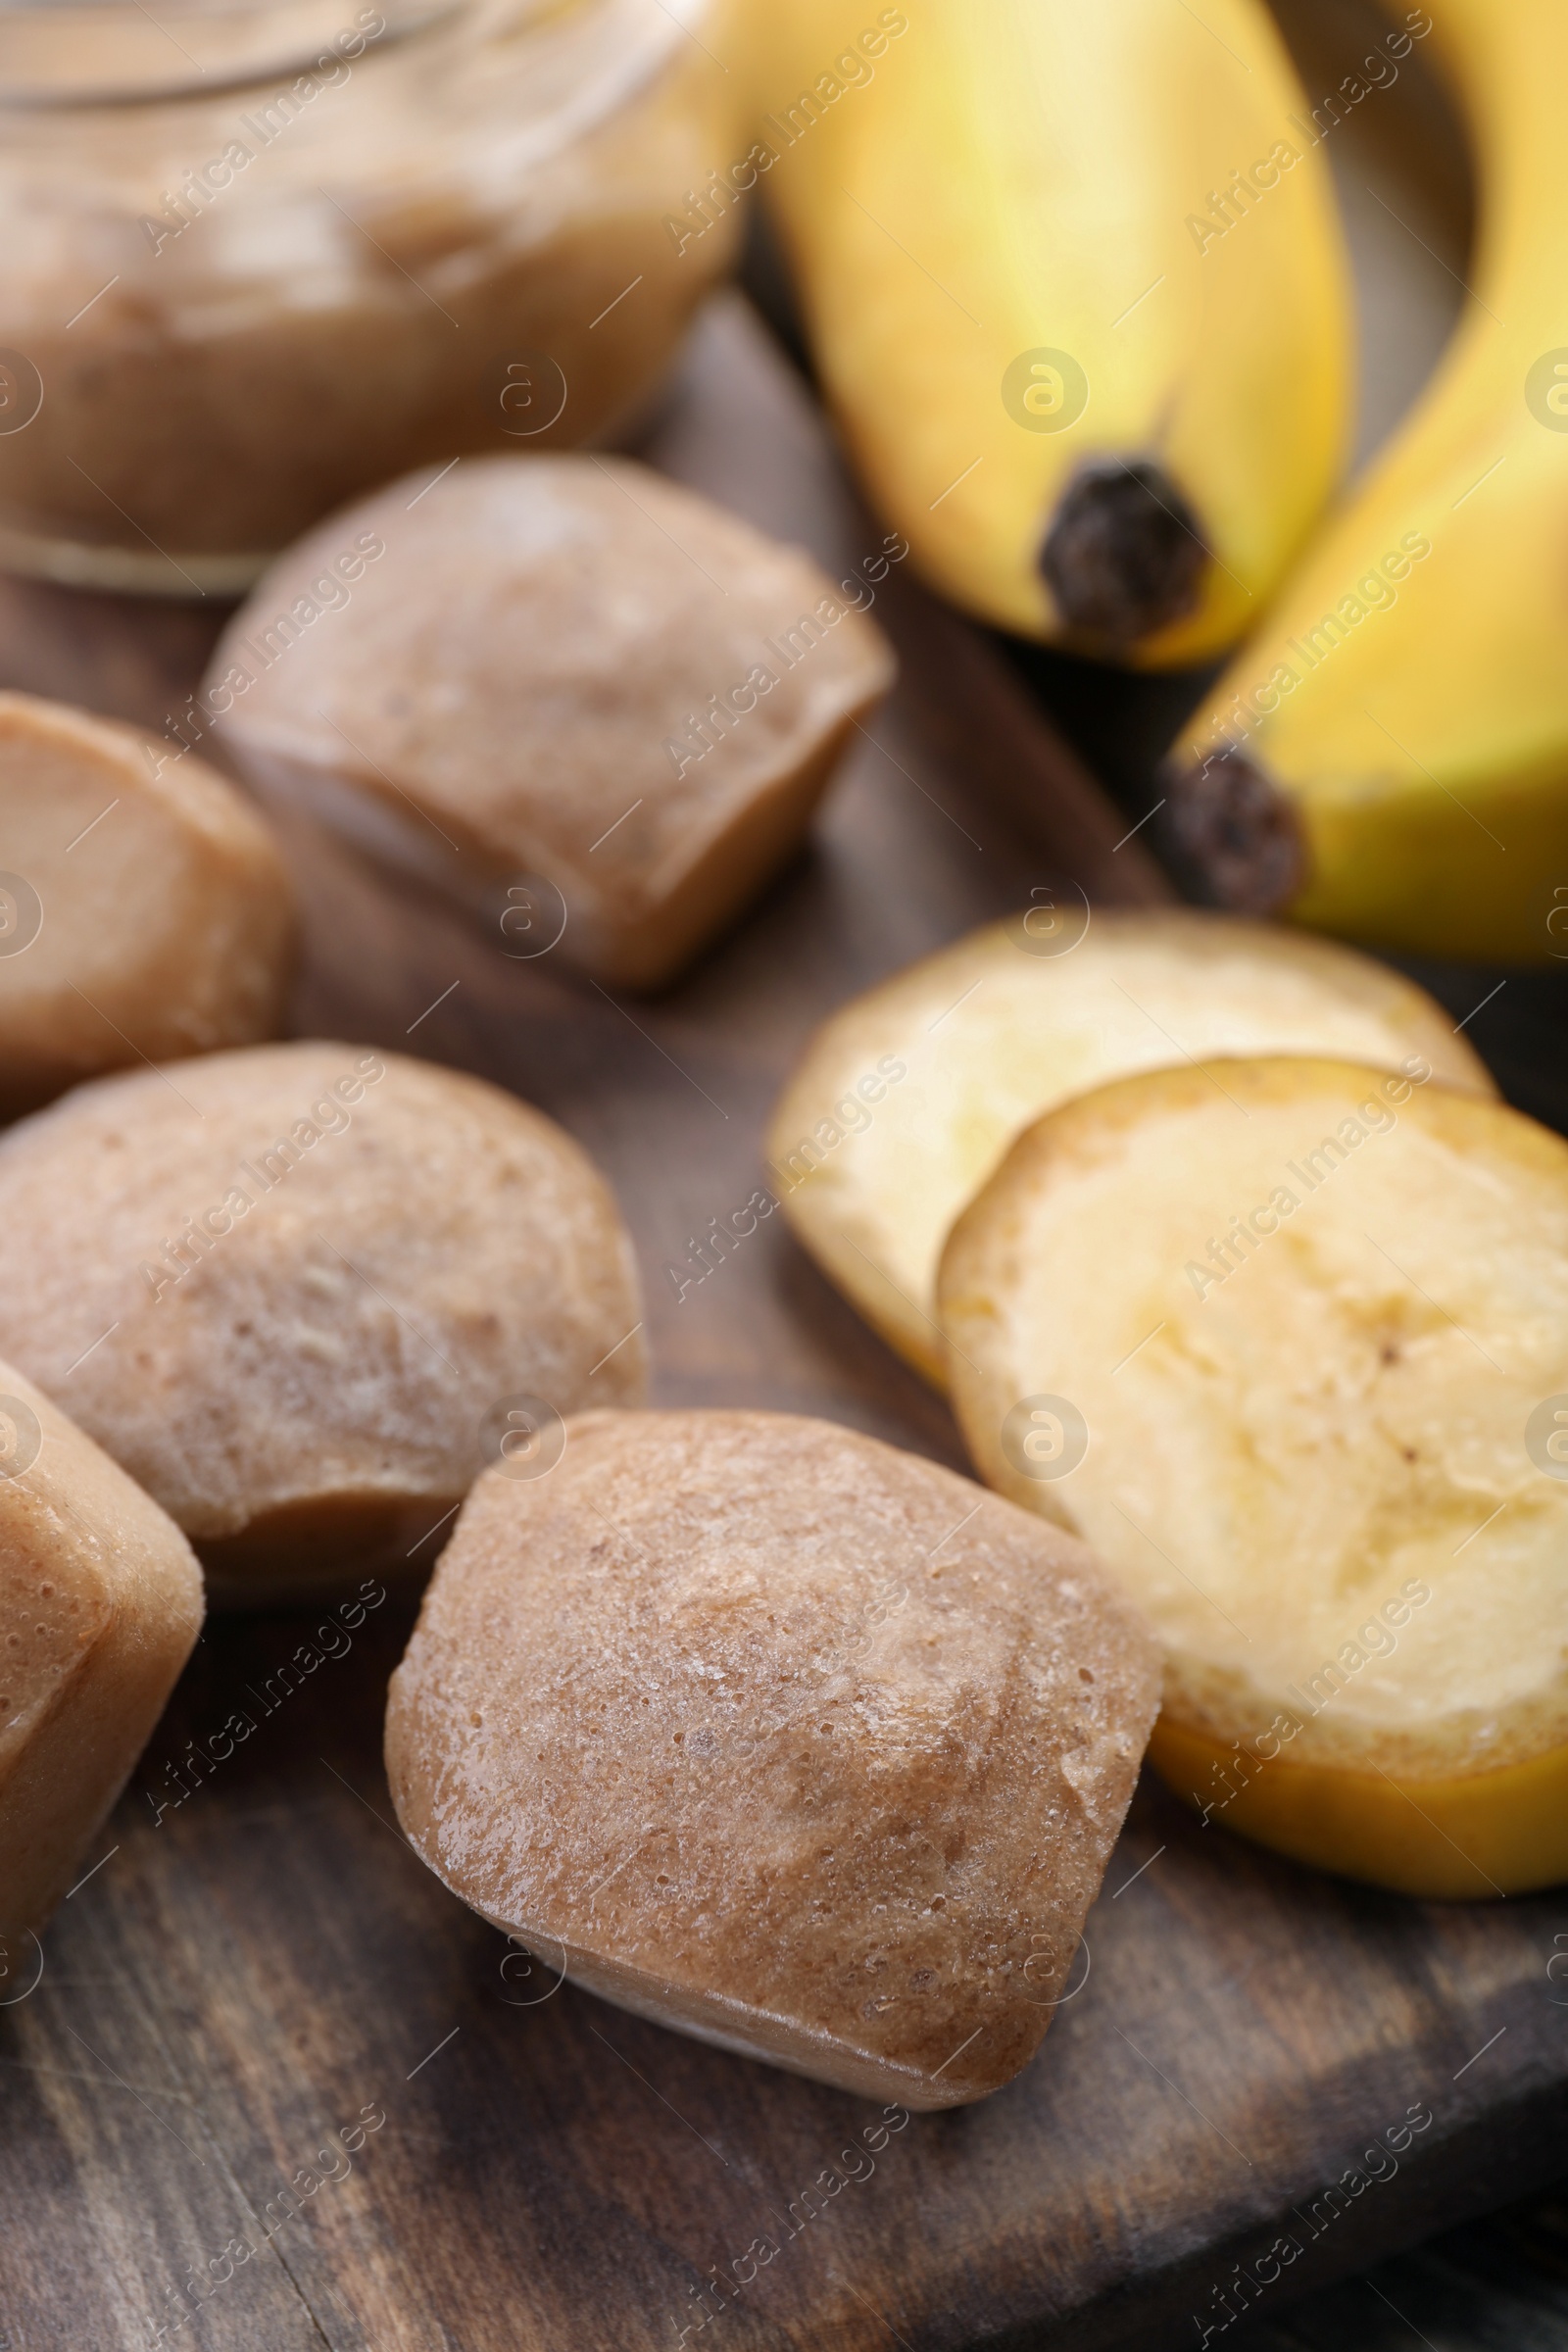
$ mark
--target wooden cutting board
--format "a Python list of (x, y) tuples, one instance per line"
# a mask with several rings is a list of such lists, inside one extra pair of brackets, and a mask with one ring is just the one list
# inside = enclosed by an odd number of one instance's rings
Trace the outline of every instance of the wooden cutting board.
[[(1088, 1925), (1080, 1966), (1037, 2062), (985, 2106), (903, 2123), (870, 2154), (875, 2109), (641, 2024), (567, 1986), (457, 1904), (394, 1829), (379, 1758), (382, 1696), (411, 1620), (393, 1601), (316, 1641), (328, 1612), (213, 1622), (83, 1880), (47, 1935), (40, 1981), (23, 1953), (0, 1984), (0, 2352), (99, 2351), (182, 2339), (217, 2352), (668, 2351), (683, 2341), (806, 2348), (1195, 2344), (1245, 2297), (1260, 2309), (1548, 2176), (1568, 2146), (1568, 1988), (1547, 1973), (1568, 1933), (1561, 1895), (1467, 1909), (1410, 1903), (1307, 1875), (1197, 1822), (1146, 1782)], [(895, 572), (877, 605), (902, 645), (906, 682), (856, 750), (808, 854), (677, 991), (652, 1004), (605, 995), (542, 961), (521, 964), (441, 904), (297, 827), (290, 839), (309, 925), (295, 1028), (422, 1054), (505, 1084), (560, 1118), (608, 1168), (640, 1248), (659, 1401), (756, 1404), (829, 1415), (961, 1467), (949, 1411), (860, 1325), (772, 1220), (680, 1299), (666, 1270), (758, 1186), (762, 1118), (813, 1023), (848, 994), (1052, 881), (1108, 903), (1157, 900), (1165, 884), (996, 653)], [(846, 568), (880, 542), (844, 491), (807, 398), (735, 297), (710, 313), (649, 454)], [(162, 725), (190, 690), (221, 614), (0, 588), (0, 672), (15, 683)], [(243, 1705), (258, 1732), (169, 1808), (178, 1765)], [(286, 1697), (275, 1671), (306, 1644), (318, 1661)]]

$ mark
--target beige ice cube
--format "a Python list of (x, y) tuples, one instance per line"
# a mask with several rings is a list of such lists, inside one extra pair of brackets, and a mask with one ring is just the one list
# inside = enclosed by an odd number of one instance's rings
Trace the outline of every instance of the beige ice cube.
[(294, 946), (292, 888), (270, 828), (240, 791), (192, 754), (71, 708), (17, 693), (0, 696), (0, 1116), (34, 1106), (81, 1080), (141, 1060), (163, 1060), (254, 1042), (276, 1032)]
[(645, 1366), (641, 1306), (632, 1249), (609, 1188), (578, 1145), (543, 1114), (477, 1078), (360, 1046), (315, 1041), (254, 1048), (114, 1076), (82, 1088), (0, 1137), (0, 1223), (9, 1254), (0, 1298), (0, 1350), (74, 1412), (85, 1429), (154, 1495), (200, 1547), (215, 1598), (261, 1602), (341, 1584), (368, 1564), (423, 1572), (435, 1547), (419, 1548), (498, 1450), (542, 1446), (563, 1415), (590, 1404), (640, 1401)]
[(567, 1423), (562, 1458), (543, 1476), (487, 1472), (467, 1501), (390, 1691), (386, 1756), (395, 1804), (414, 1846), (456, 1893), (582, 1985), (632, 2011), (735, 2051), (913, 2109), (959, 2104), (995, 2091), (1031, 2057), (1071, 1979), (1082, 1984), (1079, 1934), (1120, 1827), (1157, 1703), (1156, 1657), (1137, 1619), (1103, 1583), (1084, 1546), (954, 1474), (841, 1426), (767, 1412), (693, 1410), (582, 1415)]
[[(407, 478), (333, 518), (279, 559), (232, 622), (212, 661), (204, 695), (234, 760), (257, 788), (292, 801), (476, 907), (504, 953), (548, 951), (611, 983), (661, 986), (735, 914), (797, 846), (856, 727), (890, 686), (895, 661), (881, 630), (852, 600), (870, 596), (686, 488), (627, 460), (537, 455), (469, 460), (436, 482)], [(350, 595), (332, 575), (333, 556), (351, 543), (365, 552)], [(335, 607), (314, 627), (290, 618), (328, 598)]]
[(165, 1512), (32, 1385), (0, 1361), (0, 1931), (7, 1969), (15, 1972), (27, 1934), (36, 1934), (64, 1895), (148, 1738), (200, 1631), (203, 1614), (202, 1574), (188, 1543)]

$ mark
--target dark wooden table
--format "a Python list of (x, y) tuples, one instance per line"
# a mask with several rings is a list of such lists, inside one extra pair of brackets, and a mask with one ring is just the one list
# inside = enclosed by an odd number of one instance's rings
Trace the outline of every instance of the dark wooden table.
[(1568, 2352), (1568, 2193), (1532, 2200), (1480, 2222), (1442, 2232), (1419, 2248), (1378, 2264), (1371, 2272), (1310, 2296), (1275, 2319), (1261, 2318), (1228, 2339), (1235, 2352), (1406, 2352), (1423, 2342), (1434, 2352)]
[[(866, 2114), (856, 2100), (681, 2040), (553, 1981), (444, 1892), (394, 1830), (378, 1753), (384, 1685), (411, 1622), (390, 1600), (178, 1809), (153, 1816), (166, 1768), (309, 1635), (316, 1616), (213, 1621), (84, 1881), (48, 1933), (41, 1982), (0, 2010), (0, 2352), (143, 2346), (171, 2320), (211, 2352), (528, 2352), (672, 2347), (715, 2328), (736, 2347), (1163, 2346), (1198, 2341), (1229, 2280), (1286, 2232), (1301, 2246), (1256, 2317), (1284, 2316), (1289, 2297), (1545, 2180), (1563, 2162), (1568, 2102), (1568, 2008), (1546, 1970), (1568, 1928), (1561, 1894), (1474, 1908), (1416, 1904), (1309, 1875), (1193, 1821), (1152, 1783), (1143, 1787), (1087, 1931), (1085, 1972), (1026, 2074), (983, 2107), (910, 2122), (738, 2291), (732, 2266), (835, 2161)], [(614, 1180), (641, 1252), (659, 1400), (743, 1402), (826, 1414), (960, 1466), (948, 1408), (885, 1351), (772, 1221), (679, 1302), (664, 1268), (759, 1183), (761, 1121), (813, 1022), (851, 991), (1024, 898), (1036, 880), (1080, 878), (1100, 901), (1156, 899), (1166, 886), (992, 646), (899, 582), (879, 605), (904, 649), (907, 682), (854, 755), (808, 854), (677, 990), (655, 1002), (605, 999), (550, 964), (519, 965), (449, 908), (303, 829), (291, 836), (309, 936), (293, 1023), (474, 1069), (548, 1108), (593, 1151)], [(875, 545), (842, 487), (804, 391), (733, 297), (706, 325), (649, 454), (835, 561)], [(4, 679), (160, 723), (189, 689), (220, 614), (0, 589)], [(1313, 2232), (1312, 2202), (1413, 2106), (1432, 2119), (1392, 2172)], [(344, 2165), (317, 2160), (330, 2132), (384, 2116)], [(197, 2309), (180, 2296), (215, 2261), (222, 2279)]]

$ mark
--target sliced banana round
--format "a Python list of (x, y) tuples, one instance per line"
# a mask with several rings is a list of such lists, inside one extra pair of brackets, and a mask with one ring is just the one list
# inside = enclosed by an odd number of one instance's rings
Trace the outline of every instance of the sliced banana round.
[(1104, 911), (1039, 898), (1015, 918), (972, 933), (841, 1007), (819, 1030), (773, 1114), (767, 1148), (782, 1205), (803, 1244), (885, 1339), (938, 1386), (946, 1375), (934, 1294), (938, 1259), (951, 1225), (1025, 1126), (1060, 1102), (1132, 1071), (1224, 1054), (1327, 1054), (1389, 1068), (1420, 1054), (1443, 1082), (1482, 1094), (1494, 1091), (1485, 1067), (1433, 999), (1385, 965), (1342, 946), (1270, 926), (1186, 909)]
[(1568, 1143), (1507, 1107), (1412, 1077), (1324, 1060), (1264, 1058), (1147, 1072), (1062, 1105), (1029, 1129), (954, 1229), (938, 1285), (956, 1406), (974, 1459), (992, 1485), (1084, 1537), (1152, 1621), (1167, 1652), (1164, 1715), (1153, 1754), (1179, 1790), (1214, 1818), (1315, 1862), (1436, 1895), (1508, 1890), (1568, 1876)]

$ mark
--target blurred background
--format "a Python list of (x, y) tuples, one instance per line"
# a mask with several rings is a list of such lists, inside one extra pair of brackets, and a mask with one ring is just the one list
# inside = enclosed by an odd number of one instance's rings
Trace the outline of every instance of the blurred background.
[[(422, 896), (382, 875), (372, 887), (335, 846), (300, 826), (290, 835), (308, 918), (291, 1028), (404, 1041), (411, 1011), (445, 1006), (417, 1035), (417, 1051), (495, 1077), (560, 1115), (616, 1176), (647, 1269), (668, 1257), (723, 1198), (744, 1199), (755, 1178), (755, 1132), (804, 1035), (842, 997), (1021, 897), (1020, 876), (1128, 877), (1144, 849), (1160, 850), (1161, 760), (1225, 665), (1130, 670), (1073, 655), (965, 616), (893, 582), (882, 607), (906, 672), (885, 728), (857, 748), (815, 841), (678, 986), (636, 1013), (637, 1035), (738, 1109), (723, 1139), (705, 1129), (691, 1165), (663, 1174), (692, 1108), (676, 1087), (673, 1111), (634, 1058), (643, 1049), (556, 969), (506, 968)], [(579, 395), (601, 400), (609, 438), (831, 560), (863, 552), (871, 525), (809, 407), (818, 377), (778, 228), (754, 201), (702, 248), (634, 417), (614, 417), (614, 356), (598, 386), (591, 371), (632, 312), (618, 276), (663, 266), (652, 246), (606, 279), (599, 318), (580, 319)], [(1476, 207), (1466, 135), (1428, 47), (1415, 47), (1395, 80), (1340, 122), (1327, 149), (1353, 261), (1360, 365), (1354, 464), (1373, 458), (1424, 388), (1461, 317), (1471, 277)], [(1230, 2336), (1251, 2352), (1568, 2352), (1568, 2187), (1461, 2227)], [(179, 741), (211, 648), (249, 579), (216, 564), (191, 595), (151, 574), (166, 554), (127, 514), (119, 583), (41, 565), (0, 576), (0, 684), (81, 703)], [(772, 1234), (732, 1277), (728, 1309), (743, 1337), (715, 1335), (657, 1298), (649, 1307), (665, 1401), (710, 1398), (833, 1410), (863, 1427), (957, 1460), (946, 1411)], [(1520, 964), (1395, 948), (1367, 939), (1441, 999), (1520, 1108), (1568, 1133), (1568, 960)], [(1306, 92), (1337, 89), (1389, 21), (1357, 0), (1275, 0), (1276, 13)], [(438, 285), (460, 231), (434, 217), (382, 228)], [(268, 436), (233, 393), (235, 509), (267, 510), (246, 469), (245, 431)], [(699, 182), (720, 133), (661, 153), (665, 178), (684, 161)], [(586, 262), (568, 253), (561, 270), (561, 314), (583, 312)], [(344, 410), (363, 415), (366, 355), (343, 359)], [(18, 133), (0, 168), (24, 184), (29, 166)], [(388, 428), (391, 459), (369, 480), (413, 463)], [(125, 461), (133, 503), (139, 464), (129, 417)], [(1467, 2201), (1479, 2209), (1504, 2188), (1477, 2179)], [(27, 442), (0, 419), (0, 460)], [(84, 26), (93, 12), (62, 6), (44, 16)], [(493, 390), (505, 407), (511, 363), (499, 355)], [(174, 400), (177, 388), (149, 376), (146, 401)], [(15, 35), (21, 12), (2, 11), (0, 43)], [(56, 185), (50, 199), (63, 219), (73, 195)], [(178, 235), (175, 186), (163, 227)]]

